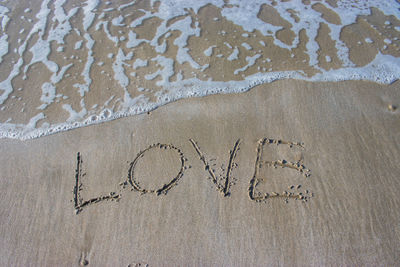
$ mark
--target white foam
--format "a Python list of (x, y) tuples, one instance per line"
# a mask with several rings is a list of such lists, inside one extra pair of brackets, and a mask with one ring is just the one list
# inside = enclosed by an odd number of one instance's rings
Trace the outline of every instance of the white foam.
[(32, 58), (29, 64), (25, 67), (24, 72), (26, 73), (30, 66), (36, 63), (41, 62), (53, 73), (58, 71), (58, 65), (53, 61), (48, 60), (48, 56), (51, 52), (50, 47), (50, 43), (42, 39), (38, 39), (38, 41), (31, 47), (29, 51), (32, 53)]
[(87, 113), (85, 106), (83, 98), (80, 103), (80, 105), (82, 109), (78, 112), (73, 109), (72, 108), (70, 104), (63, 104), (62, 107), (65, 110), (69, 113), (69, 117), (67, 120), (67, 122), (75, 122), (84, 118)]
[(83, 97), (87, 91), (88, 92), (89, 92), (92, 81), (90, 74), (91, 67), (94, 62), (93, 51), (92, 49), (95, 43), (95, 42), (88, 33), (84, 33), (84, 37), (86, 40), (86, 48), (88, 49), (87, 60), (84, 68), (81, 74), (84, 78), (85, 84), (79, 84), (77, 83), (72, 86), (78, 89), (81, 97)]
[(56, 90), (55, 86), (50, 83), (47, 83), (47, 82), (43, 84), (41, 88), (42, 88), (42, 95), (40, 99), (44, 104), (37, 108), (39, 109), (44, 109), (50, 104), (53, 102), (56, 96)]
[(123, 24), (124, 19), (125, 18), (121, 15), (113, 19), (112, 20), (112, 24), (115, 26), (125, 26), (124, 22)]
[(70, 22), (69, 24), (69, 19), (75, 15), (80, 10), (76, 7), (70, 10), (68, 14), (66, 14), (63, 8), (64, 3), (65, 4), (66, 0), (56, 0), (54, 4), (55, 8), (54, 13), (53, 22), (57, 22), (55, 27), (50, 30), (48, 39), (46, 40), (50, 41), (48, 42), (55, 41), (59, 44), (64, 44), (64, 38), (72, 29)]
[(389, 39), (385, 38), (384, 41), (385, 44), (392, 44), (392, 41)]
[(373, 40), (369, 38), (365, 38), (365, 42), (370, 44), (373, 43)]
[(123, 4), (118, 7), (119, 12), (120, 11), (126, 8), (135, 4), (136, 2), (137, 1), (132, 1), (126, 4)]
[(330, 56), (326, 55), (325, 58), (326, 62), (330, 63), (332, 60)]
[(173, 66), (174, 62), (172, 59), (171, 59), (160, 55), (155, 58), (152, 59), (152, 61), (156, 61), (162, 68), (151, 74), (145, 75), (145, 79), (149, 80), (153, 80), (155, 78), (160, 75), (163, 78), (159, 81), (155, 83), (159, 86), (166, 85), (169, 83), (170, 76), (171, 78), (174, 74)]
[(148, 60), (143, 60), (139, 58), (137, 58), (134, 63), (133, 66), (134, 69), (137, 69), (141, 67), (145, 67), (148, 66)]
[(155, 49), (157, 53), (162, 54), (164, 54), (166, 52), (167, 48), (167, 44), (165, 40), (164, 40), (161, 45), (157, 46), (156, 47)]
[(239, 50), (235, 45), (235, 47), (232, 53), (228, 56), (227, 60), (231, 61), (236, 60), (240, 57), (238, 57), (239, 55)]
[(35, 129), (36, 126), (38, 122), (39, 121), (45, 118), (45, 117), (44, 113), (41, 112), (39, 113), (35, 116), (31, 118), (26, 127), (28, 129)]
[(7, 42), (8, 36), (6, 35), (4, 35), (0, 37), (0, 64), (2, 61), (3, 56), (5, 56), (8, 52), (9, 47), (8, 40)]
[(88, 0), (85, 2), (86, 4), (83, 8), (84, 17), (83, 20), (83, 25), (84, 31), (86, 31), (87, 32), (89, 28), (92, 24), (95, 18), (95, 14), (93, 11), (97, 6), (99, 4), (99, 0)]
[(137, 36), (135, 32), (131, 31), (129, 31), (128, 38), (128, 42), (127, 40), (126, 47), (129, 48), (134, 48), (138, 46), (139, 45), (144, 42), (148, 42), (148, 40), (142, 39), (137, 39), (136, 36)]
[(252, 50), (252, 45), (251, 47), (248, 43), (244, 42), (241, 44), (241, 45), (248, 50)]
[(246, 58), (247, 64), (243, 67), (235, 70), (234, 73), (236, 75), (241, 72), (245, 71), (250, 67), (254, 65), (257, 59), (261, 57), (261, 55), (259, 54), (257, 54), (255, 55), (251, 57), (252, 56), (247, 56)]
[[(8, 35), (4, 33), (3, 34), (2, 32), (2, 36), (0, 36), (0, 63), (2, 62), (2, 58), (8, 53), (9, 49), (8, 39)], [(9, 9), (5, 7), (0, 5), (0, 9), (1, 27), (3, 32), (6, 30), (7, 25), (10, 19), (6, 14), (9, 13)]]
[(111, 41), (115, 43), (115, 45), (118, 45), (119, 41), (119, 40), (118, 36), (114, 36), (110, 33), (109, 28), (108, 29), (109, 23), (106, 21), (100, 21), (96, 26), (96, 30), (99, 30), (101, 27), (101, 25), (103, 29), (106, 34), (107, 38)]
[(78, 40), (75, 44), (74, 49), (77, 50), (81, 49), (83, 41), (81, 39), (79, 42)]
[(232, 49), (233, 48), (228, 42), (224, 42), (224, 43), (228, 48)]
[(112, 67), (114, 72), (114, 78), (122, 87), (127, 88), (125, 87), (129, 85), (129, 79), (127, 75), (125, 74), (124, 65), (128, 65), (128, 64), (124, 62), (127, 60), (131, 60), (133, 56), (133, 52), (129, 52), (129, 53), (125, 55), (121, 48), (119, 48), (118, 53)]
[(204, 55), (209, 57), (212, 56), (213, 52), (213, 50), (216, 46), (214, 45), (212, 46), (211, 46), (204, 51), (203, 53)]
[(3, 6), (0, 5), (0, 10), (1, 26), (2, 30), (5, 31), (8, 23), (10, 20), (10, 18), (5, 14), (9, 13), (10, 10), (7, 7)]
[(390, 55), (385, 55), (378, 53), (373, 61), (367, 65), (363, 67), (355, 67), (343, 68), (334, 70), (326, 71), (322, 73), (319, 73), (310, 78), (305, 79), (311, 81), (333, 81), (356, 80), (364, 80), (371, 81), (383, 84), (390, 84), (400, 78), (400, 59), (394, 57)]
[(181, 20), (176, 23), (173, 24), (174, 28), (175, 28), (179, 29), (184, 27), (185, 31), (181, 31), (181, 35), (177, 38), (174, 40), (174, 44), (178, 46), (179, 48), (177, 52), (176, 59), (176, 61), (180, 64), (187, 62), (194, 68), (196, 69), (200, 69), (201, 67), (198, 63), (194, 61), (188, 52), (189, 52), (189, 48), (186, 48), (187, 44), (187, 41), (190, 36), (200, 36), (200, 29), (197, 27), (193, 28), (189, 27), (188, 29), (187, 25), (191, 25), (192, 21), (191, 17), (186, 17), (185, 19)]
[(60, 71), (57, 74), (56, 72), (51, 76), (50, 81), (54, 84), (56, 84), (61, 81), (64, 76), (65, 72), (71, 67), (73, 66), (73, 62), (62, 67)]

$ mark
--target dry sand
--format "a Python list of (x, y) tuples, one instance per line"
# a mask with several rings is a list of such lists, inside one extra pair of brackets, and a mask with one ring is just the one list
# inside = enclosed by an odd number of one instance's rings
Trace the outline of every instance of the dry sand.
[[(400, 179), (400, 112), (395, 108), (400, 102), (399, 82), (386, 86), (365, 82), (314, 83), (289, 80), (259, 86), (246, 93), (234, 95), (219, 95), (180, 101), (162, 107), (149, 113), (27, 141), (0, 140), (1, 183), (0, 228), (1, 266), (46, 266), (87, 264), (91, 266), (134, 266), (138, 264), (153, 266), (214, 265), (219, 266), (302, 265), (370, 265), (395, 266), (400, 260)], [(96, 203), (85, 203), (97, 197), (107, 198)], [(254, 193), (253, 199), (267, 198), (260, 202), (250, 199), (249, 190)], [(82, 162), (76, 162), (79, 151)], [(79, 191), (74, 192), (78, 178)]]

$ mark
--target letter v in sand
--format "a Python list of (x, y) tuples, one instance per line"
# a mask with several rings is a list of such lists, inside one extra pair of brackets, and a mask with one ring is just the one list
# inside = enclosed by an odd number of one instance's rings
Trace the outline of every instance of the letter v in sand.
[[(196, 141), (189, 139), (195, 150), (199, 156), (205, 167), (205, 169), (209, 174), (212, 181), (216, 186), (218, 191), (224, 196), (230, 195), (230, 186), (234, 183), (232, 173), (233, 168), (238, 165), (234, 161), (240, 146), (240, 138), (236, 141), (233, 148), (230, 152), (230, 155), (227, 167), (225, 176), (221, 175), (216, 175), (216, 171), (212, 167), (210, 162), (206, 158), (204, 154), (200, 149)], [(221, 167), (222, 172), (225, 170)]]

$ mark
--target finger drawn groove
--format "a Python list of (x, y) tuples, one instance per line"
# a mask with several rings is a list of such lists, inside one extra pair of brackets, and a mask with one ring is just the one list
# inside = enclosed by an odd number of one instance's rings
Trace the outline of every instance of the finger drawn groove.
[[(230, 187), (233, 183), (232, 172), (233, 168), (237, 166), (237, 165), (234, 161), (237, 155), (237, 153), (240, 148), (240, 144), (241, 140), (239, 138), (236, 142), (232, 150), (231, 149), (226, 173), (225, 177), (225, 182), (221, 183), (220, 179), (216, 176), (215, 171), (211, 166), (210, 162), (208, 161), (195, 140), (189, 139), (190, 142), (194, 148), (200, 159), (204, 163), (205, 169), (209, 174), (212, 181), (216, 186), (218, 191), (224, 196), (230, 196)], [(224, 171), (223, 165), (220, 170)]]
[(74, 192), (74, 206), (76, 214), (80, 213), (83, 209), (85, 207), (95, 203), (98, 203), (105, 200), (119, 200), (121, 196), (120, 194), (116, 194), (115, 192), (110, 192), (109, 195), (101, 196), (84, 201), (83, 200), (80, 194), (80, 191), (82, 191), (83, 184), (82, 183), (82, 176), (84, 175), (82, 172), (82, 165), (83, 161), (80, 152), (78, 152), (77, 155), (77, 165), (75, 179), (75, 184), (73, 192)]
[[(294, 162), (289, 162), (285, 160), (267, 161), (263, 161), (263, 149), (265, 145), (286, 145), (290, 147), (298, 147), (304, 150), (304, 144), (297, 142), (292, 142), (284, 141), (279, 139), (263, 138), (258, 141), (254, 173), (250, 181), (248, 190), (250, 199), (259, 202), (266, 200), (270, 198), (284, 198), (286, 203), (290, 199), (294, 199), (299, 200), (306, 201), (314, 195), (307, 190), (304, 192), (292, 192), (284, 191), (280, 193), (276, 192), (264, 193), (256, 192), (256, 188), (261, 180), (259, 177), (259, 171), (263, 164), (269, 167), (275, 167), (279, 166), (283, 168), (290, 168), (295, 170), (302, 174), (305, 177), (309, 177), (311, 174), (311, 170), (307, 169), (300, 161)], [(292, 186), (289, 186), (288, 189), (292, 190), (296, 188)], [(301, 185), (298, 185), (296, 189), (300, 189)]]
[[(128, 181), (132, 188), (137, 191), (143, 194), (150, 193), (154, 193), (157, 195), (163, 194), (167, 194), (170, 189), (175, 186), (183, 175), (185, 168), (185, 160), (183, 152), (178, 148), (170, 144), (163, 144), (157, 143), (151, 145), (143, 151), (139, 152), (135, 159), (131, 162), (130, 167), (128, 173)], [(181, 164), (180, 169), (178, 173), (169, 183), (162, 185), (162, 187), (158, 189), (145, 189), (140, 186), (138, 181), (135, 178), (134, 171), (139, 159), (143, 158), (145, 153), (153, 148), (166, 149), (170, 149), (175, 151), (178, 153), (180, 162)]]

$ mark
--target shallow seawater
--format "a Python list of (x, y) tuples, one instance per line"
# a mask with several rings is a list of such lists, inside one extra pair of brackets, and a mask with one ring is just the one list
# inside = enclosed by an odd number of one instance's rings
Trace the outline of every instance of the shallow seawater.
[(272, 82), (279, 79), (297, 79), (314, 81), (368, 80), (387, 85), (400, 78), (400, 4), (394, 0), (359, 1), (355, 0), (300, 1), (261, 1), (257, 0), (241, 1), (183, 0), (167, 1), (132, 1), (66, 0), (20, 1), (2, 0), (0, 7), (0, 138), (28, 139), (149, 111), (157, 107), (183, 98), (204, 96), (212, 94), (244, 92), (259, 84)]

